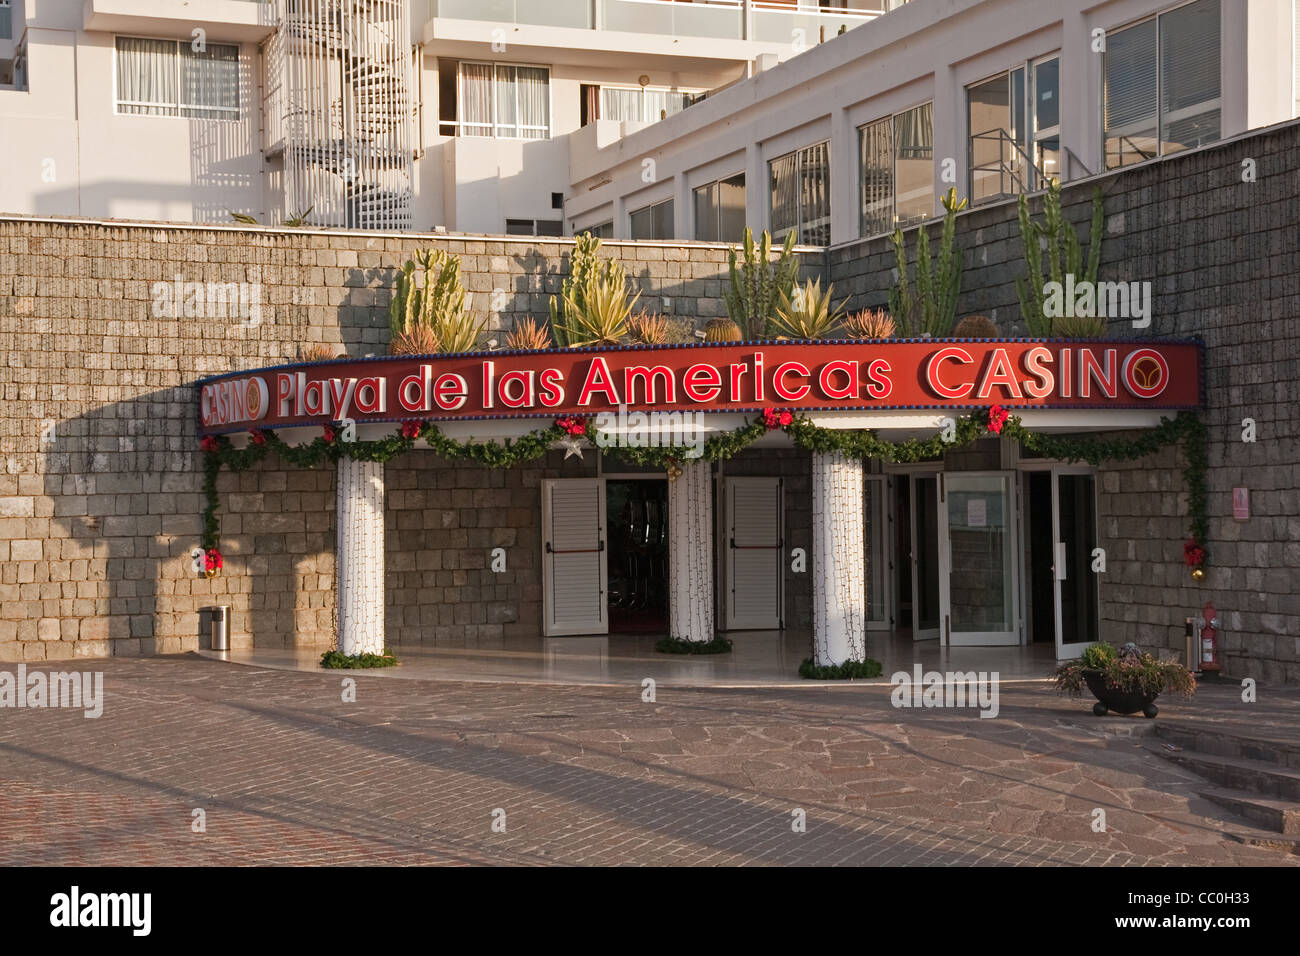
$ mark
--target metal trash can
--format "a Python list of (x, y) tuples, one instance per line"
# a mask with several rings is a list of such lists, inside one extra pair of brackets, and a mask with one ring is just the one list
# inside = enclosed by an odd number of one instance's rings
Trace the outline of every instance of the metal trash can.
[(211, 650), (216, 651), (229, 651), (229, 628), (230, 606), (216, 606), (211, 608)]

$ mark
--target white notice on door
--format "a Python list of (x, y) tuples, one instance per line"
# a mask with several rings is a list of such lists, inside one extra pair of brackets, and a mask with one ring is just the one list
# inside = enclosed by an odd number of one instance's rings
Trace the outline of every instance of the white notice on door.
[(968, 499), (967, 506), (967, 527), (983, 527), (987, 526), (987, 503), (985, 498), (977, 498)]

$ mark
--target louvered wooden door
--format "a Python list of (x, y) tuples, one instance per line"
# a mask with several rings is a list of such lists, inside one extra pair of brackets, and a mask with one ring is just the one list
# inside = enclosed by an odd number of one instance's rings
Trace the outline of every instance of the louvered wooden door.
[(565, 479), (542, 481), (542, 516), (544, 595), (544, 632), (546, 636), (608, 633), (605, 498), (604, 482), (600, 479)]

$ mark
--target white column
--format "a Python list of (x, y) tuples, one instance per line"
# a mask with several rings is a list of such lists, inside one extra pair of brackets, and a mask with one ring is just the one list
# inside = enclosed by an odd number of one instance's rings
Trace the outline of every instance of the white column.
[(812, 505), (814, 662), (819, 665), (836, 665), (851, 659), (864, 661), (866, 654), (865, 635), (866, 607), (863, 516), (864, 474), (862, 462), (838, 453), (815, 452), (812, 456)]
[(343, 457), (338, 460), (336, 484), (337, 506), (337, 594), (338, 650), (350, 657), (366, 653), (381, 654), (385, 643), (384, 530), (384, 463), (357, 461)]
[(707, 642), (714, 639), (713, 542), (712, 476), (709, 461), (693, 460), (682, 463), (683, 474), (669, 483), (668, 506), (669, 548), (669, 601), (670, 637), (682, 640)]

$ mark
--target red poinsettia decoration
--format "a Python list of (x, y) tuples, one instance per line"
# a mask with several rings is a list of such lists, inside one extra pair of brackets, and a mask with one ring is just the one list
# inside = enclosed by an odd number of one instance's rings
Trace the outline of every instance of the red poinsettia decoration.
[(790, 411), (774, 408), (764, 409), (763, 416), (765, 427), (769, 430), (774, 430), (788, 426), (793, 423), (793, 415)]
[(1184, 560), (1188, 567), (1196, 568), (1201, 566), (1205, 560), (1205, 550), (1194, 538), (1190, 538), (1185, 542), (1184, 549)]
[(208, 435), (202, 437), (200, 441), (200, 447), (203, 452), (208, 453), (216, 452), (219, 448), (219, 444), (217, 440), (214, 436)]
[(267, 441), (267, 434), (261, 429), (252, 429), (250, 432), (250, 438), (254, 445), (261, 446), (265, 445)]
[(422, 426), (422, 422), (415, 420), (407, 420), (402, 423), (401, 428), (401, 436), (405, 439), (415, 439), (419, 438)]
[(999, 435), (1005, 423), (1009, 417), (1009, 413), (1000, 405), (995, 405), (989, 408), (988, 415), (988, 431)]
[(560, 428), (568, 434), (575, 437), (585, 435), (587, 426), (584, 418), (576, 416), (563, 416), (556, 419), (555, 425)]
[(323, 437), (326, 443), (333, 444), (336, 438), (336, 431), (332, 426), (328, 425), (323, 426)]
[(207, 572), (214, 573), (223, 569), (223, 559), (220, 551), (215, 548), (205, 551), (205, 568)]

